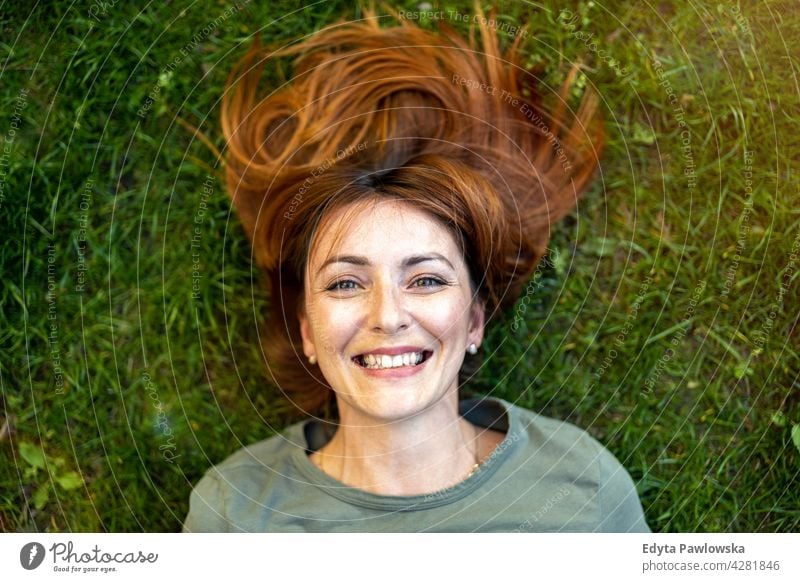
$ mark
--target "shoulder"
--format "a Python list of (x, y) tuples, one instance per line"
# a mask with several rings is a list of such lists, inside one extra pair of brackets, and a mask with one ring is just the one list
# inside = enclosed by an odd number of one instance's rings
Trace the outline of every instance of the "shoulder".
[(635, 485), (629, 473), (610, 451), (586, 431), (568, 422), (544, 416), (514, 405), (514, 411), (528, 441), (526, 453), (539, 460), (553, 479), (582, 486), (591, 492), (594, 505), (597, 509), (597, 531), (649, 532)]
[(224, 473), (239, 469), (262, 470), (274, 465), (275, 461), (286, 456), (298, 446), (306, 447), (302, 437), (302, 423), (298, 423), (288, 427), (274, 435), (252, 444), (243, 447), (238, 450), (213, 467), (217, 472)]
[(597, 461), (602, 462), (608, 462), (608, 456), (613, 457), (601, 444), (586, 431), (568, 422), (541, 415), (531, 410), (514, 405), (510, 405), (516, 417), (515, 421), (520, 424), (520, 429), (527, 438), (529, 448), (535, 453), (545, 456), (554, 457), (582, 465), (591, 464)]
[(207, 470), (190, 493), (189, 511), (183, 525), (183, 532), (220, 532), (233, 531), (229, 518), (232, 512), (238, 511), (243, 500), (260, 498), (280, 474), (292, 451), (298, 446), (297, 437), (302, 435), (301, 422), (287, 428), (280, 433), (242, 448)]

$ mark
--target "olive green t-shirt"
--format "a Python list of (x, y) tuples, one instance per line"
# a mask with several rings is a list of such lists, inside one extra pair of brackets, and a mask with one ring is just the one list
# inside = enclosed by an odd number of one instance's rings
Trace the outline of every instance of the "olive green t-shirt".
[(613, 455), (586, 432), (568, 423), (545, 417), (498, 398), (467, 399), (459, 403), (460, 414), (474, 424), (506, 432), (506, 437), (471, 476), (452, 487), (435, 493), (407, 496), (379, 495), (346, 485), (321, 471), (307, 456), (324, 445), (333, 436), (322, 423), (311, 419), (288, 426), (283, 432), (240, 450), (207, 471), (190, 495), (190, 509), (183, 526), (183, 532), (649, 532), (632, 478)]

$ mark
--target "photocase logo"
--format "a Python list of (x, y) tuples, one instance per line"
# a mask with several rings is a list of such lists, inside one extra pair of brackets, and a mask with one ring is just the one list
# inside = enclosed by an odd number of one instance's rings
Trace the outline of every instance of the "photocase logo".
[(27, 570), (34, 570), (42, 563), (45, 557), (45, 549), (42, 544), (35, 542), (30, 542), (22, 547), (20, 554), (20, 562), (23, 568)]

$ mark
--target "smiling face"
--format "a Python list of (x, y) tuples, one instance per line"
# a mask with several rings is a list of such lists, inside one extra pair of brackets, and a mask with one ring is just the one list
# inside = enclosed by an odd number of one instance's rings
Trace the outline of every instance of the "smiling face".
[[(299, 317), (305, 355), (316, 357), (322, 373), (336, 393), (340, 412), (348, 408), (381, 421), (406, 418), (429, 407), (458, 386), (458, 375), (469, 343), (480, 345), (483, 335), (484, 307), (472, 292), (466, 263), (451, 232), (431, 215), (401, 201), (384, 200), (336, 211), (324, 224), (311, 250), (305, 273), (305, 314)], [(346, 225), (340, 221), (345, 210), (356, 210), (347, 214)]]

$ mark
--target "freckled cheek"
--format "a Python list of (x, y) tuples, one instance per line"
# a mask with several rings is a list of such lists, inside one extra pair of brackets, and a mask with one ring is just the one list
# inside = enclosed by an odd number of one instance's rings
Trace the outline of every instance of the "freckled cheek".
[(424, 329), (426, 333), (442, 341), (447, 341), (465, 333), (468, 316), (468, 308), (467, 303), (459, 298), (455, 299), (445, 294), (439, 296), (433, 295), (417, 302), (412, 309), (413, 316), (417, 323)]
[(352, 305), (328, 305), (317, 307), (317, 320), (312, 323), (316, 339), (328, 353), (342, 352), (347, 350), (351, 341), (357, 332), (361, 316)]

